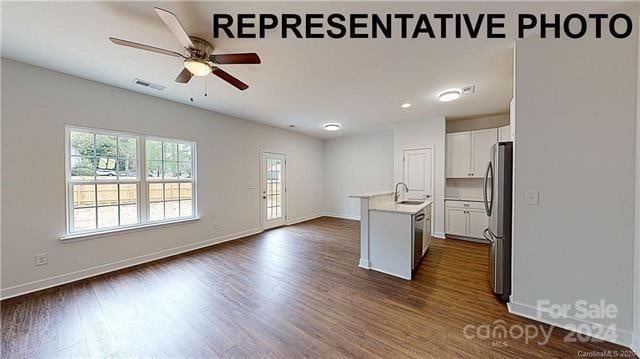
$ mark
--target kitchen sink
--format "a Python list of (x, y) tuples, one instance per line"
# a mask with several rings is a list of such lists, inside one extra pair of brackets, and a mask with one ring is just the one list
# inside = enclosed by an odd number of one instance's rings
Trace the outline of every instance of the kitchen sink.
[(424, 203), (424, 201), (414, 200), (406, 200), (402, 201), (396, 203), (398, 204), (411, 205), (418, 205)]

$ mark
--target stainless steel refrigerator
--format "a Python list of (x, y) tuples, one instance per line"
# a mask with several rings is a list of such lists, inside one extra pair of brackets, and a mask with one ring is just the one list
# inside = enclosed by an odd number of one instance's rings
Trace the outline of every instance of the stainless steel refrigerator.
[(513, 142), (499, 142), (491, 147), (491, 159), (487, 167), (484, 179), (484, 204), (486, 213), (489, 218), (488, 225), (483, 234), (486, 239), (490, 242), (489, 273), (492, 290), (504, 301), (508, 301), (511, 290), (511, 260), (512, 238), (512, 190), (513, 168)]

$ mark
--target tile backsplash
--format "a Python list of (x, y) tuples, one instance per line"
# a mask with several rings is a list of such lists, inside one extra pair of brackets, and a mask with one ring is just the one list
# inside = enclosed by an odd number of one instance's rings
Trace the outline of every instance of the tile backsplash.
[(445, 197), (449, 198), (474, 199), (481, 199), (483, 195), (482, 193), (483, 187), (483, 178), (446, 178), (446, 184)]

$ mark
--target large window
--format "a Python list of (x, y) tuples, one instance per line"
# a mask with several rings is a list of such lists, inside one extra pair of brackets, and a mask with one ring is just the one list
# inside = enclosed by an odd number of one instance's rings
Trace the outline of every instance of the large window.
[(139, 135), (81, 128), (70, 127), (66, 128), (66, 173), (68, 200), (67, 209), (68, 217), (67, 231), (69, 235), (89, 233), (195, 217), (195, 144), (188, 141), (152, 138)]
[(149, 221), (153, 222), (192, 216), (194, 212), (193, 189), (194, 185), (193, 166), (194, 153), (192, 143), (170, 140), (145, 139), (146, 153), (146, 174), (149, 204), (148, 209)]

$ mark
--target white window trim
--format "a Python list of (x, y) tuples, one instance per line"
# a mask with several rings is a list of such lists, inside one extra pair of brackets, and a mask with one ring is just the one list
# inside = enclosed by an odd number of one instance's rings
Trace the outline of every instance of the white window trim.
[[(144, 166), (144, 174), (142, 177), (142, 185), (144, 188), (145, 203), (144, 201), (145, 223), (147, 225), (160, 224), (188, 219), (197, 218), (197, 186), (196, 182), (197, 174), (197, 155), (196, 142), (192, 141), (177, 139), (152, 136), (143, 136), (141, 139), (142, 146), (140, 150), (143, 154), (142, 155)], [(154, 141), (170, 142), (180, 144), (187, 144), (192, 146), (192, 176), (191, 180), (177, 179), (166, 179), (162, 178), (158, 179), (146, 177), (146, 140)], [(188, 217), (183, 217), (153, 221), (150, 220), (148, 215), (151, 203), (147, 197), (148, 195), (149, 185), (153, 183), (192, 183), (192, 216)], [(163, 188), (163, 201), (166, 206), (166, 201), (164, 198), (164, 186)], [(164, 145), (163, 147), (163, 157), (164, 155)], [(164, 166), (163, 168), (163, 177), (164, 175)], [(164, 165), (164, 159), (162, 161)]]
[[(167, 225), (192, 222), (199, 219), (197, 201), (197, 141), (154, 136), (130, 132), (125, 132), (94, 128), (66, 125), (64, 134), (65, 148), (65, 194), (66, 198), (65, 221), (66, 225), (65, 234), (60, 240), (82, 239), (88, 237), (97, 237), (105, 235), (110, 235), (142, 229), (147, 229)], [(111, 180), (72, 180), (71, 175), (71, 155), (70, 151), (71, 139), (70, 135), (72, 131), (92, 132), (98, 134), (128, 137), (136, 138), (137, 147), (137, 179)], [(78, 231), (73, 231), (73, 206), (72, 185), (81, 183), (92, 184), (121, 184), (132, 183), (137, 184), (138, 223), (107, 228)], [(181, 144), (190, 144), (192, 148), (192, 177), (191, 181), (182, 180), (146, 179), (146, 155), (145, 140), (152, 140), (169, 142)], [(192, 216), (175, 218), (158, 221), (149, 221), (148, 214), (150, 203), (148, 199), (148, 183), (165, 183), (167, 182), (184, 182), (192, 184)]]

